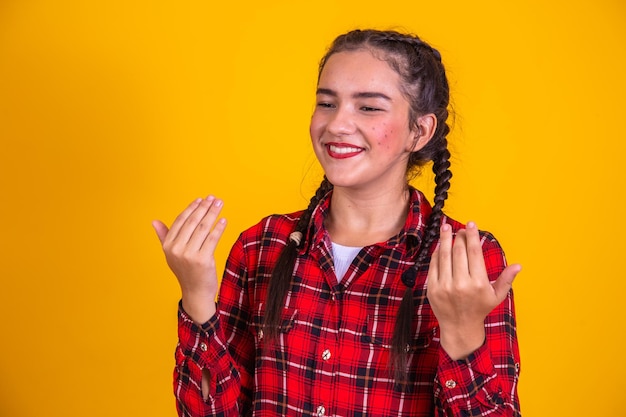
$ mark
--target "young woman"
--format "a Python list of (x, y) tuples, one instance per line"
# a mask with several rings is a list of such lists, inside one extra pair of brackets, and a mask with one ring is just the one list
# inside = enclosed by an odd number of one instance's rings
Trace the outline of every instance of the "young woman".
[[(519, 358), (511, 285), (520, 265), (507, 266), (501, 248), (492, 235), (479, 231), (474, 223), (460, 224), (442, 213), (451, 175), (447, 146), (449, 87), (439, 53), (417, 37), (390, 31), (358, 30), (339, 36), (321, 61), (315, 110), (309, 127), (313, 149), (326, 175), (306, 211), (270, 216), (240, 235), (228, 258), (216, 307), (217, 281), (214, 251), (226, 224), (219, 216), (223, 201), (212, 196), (192, 202), (168, 228), (158, 220), (153, 223), (169, 264), (182, 289), (174, 386), (178, 411), (181, 416), (479, 416), (520, 416), (517, 389)], [(407, 181), (417, 168), (432, 160), (436, 186), (433, 206)]]

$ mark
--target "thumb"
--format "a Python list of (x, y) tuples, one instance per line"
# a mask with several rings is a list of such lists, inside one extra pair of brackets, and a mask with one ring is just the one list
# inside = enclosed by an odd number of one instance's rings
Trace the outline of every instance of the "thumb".
[(495, 282), (492, 284), (497, 298), (499, 302), (502, 302), (506, 297), (508, 293), (517, 274), (521, 271), (522, 267), (518, 264), (513, 264), (506, 267), (502, 272)]
[(169, 231), (168, 227), (162, 222), (159, 220), (152, 220), (152, 225), (161, 243), (162, 244), (163, 244), (167, 235)]

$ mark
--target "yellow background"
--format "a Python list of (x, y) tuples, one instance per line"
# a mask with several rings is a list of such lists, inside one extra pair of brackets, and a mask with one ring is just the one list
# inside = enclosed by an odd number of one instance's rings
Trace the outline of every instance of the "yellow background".
[[(524, 416), (624, 416), (624, 266), (624, 219), (626, 56), (626, 6), (622, 0), (478, 2), (461, 1), (292, 1), (236, 2), (139, 0), (121, 1), (4, 0), (0, 2), (0, 284), (0, 416), (175, 416), (171, 379), (176, 331), (177, 283), (167, 268), (149, 222), (155, 217), (169, 222), (195, 197), (213, 193), (225, 199), (229, 226), (218, 255), (221, 264), (238, 233), (265, 215), (303, 208), (321, 176), (308, 142), (308, 123), (312, 108), (318, 59), (335, 35), (356, 27), (397, 28), (416, 32), (441, 50), (448, 68), (457, 115), (452, 141), (454, 178), (447, 212), (461, 221), (475, 220), (498, 237), (511, 260), (525, 265), (515, 284), (522, 367), (520, 394)], [(421, 185), (430, 193), (431, 175)]]

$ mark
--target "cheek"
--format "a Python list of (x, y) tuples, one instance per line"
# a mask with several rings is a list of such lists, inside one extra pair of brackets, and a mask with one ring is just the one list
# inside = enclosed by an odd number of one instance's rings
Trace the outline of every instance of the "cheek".
[(378, 126), (373, 126), (371, 129), (371, 134), (376, 138), (376, 142), (378, 146), (388, 149), (392, 146), (396, 130), (394, 126), (385, 123)]
[(384, 122), (372, 127), (370, 131), (371, 136), (377, 144), (377, 145), (383, 149), (397, 149), (395, 150), (403, 149), (407, 146), (406, 142), (410, 132), (408, 130), (404, 120), (396, 120)]
[(314, 114), (311, 119), (309, 128), (309, 132), (311, 144), (314, 152), (319, 159), (322, 152), (321, 143), (321, 138), (324, 132), (324, 124), (321, 119)]
[(309, 129), (310, 135), (312, 139), (318, 138), (322, 129), (322, 123), (319, 117), (314, 113), (311, 118)]

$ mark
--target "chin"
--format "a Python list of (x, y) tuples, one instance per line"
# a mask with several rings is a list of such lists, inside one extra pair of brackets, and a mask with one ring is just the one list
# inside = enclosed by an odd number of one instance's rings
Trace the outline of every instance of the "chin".
[(344, 176), (334, 176), (326, 174), (326, 176), (328, 180), (334, 187), (345, 188), (354, 188), (358, 187), (359, 183), (359, 182), (354, 180), (354, 179), (347, 178)]

